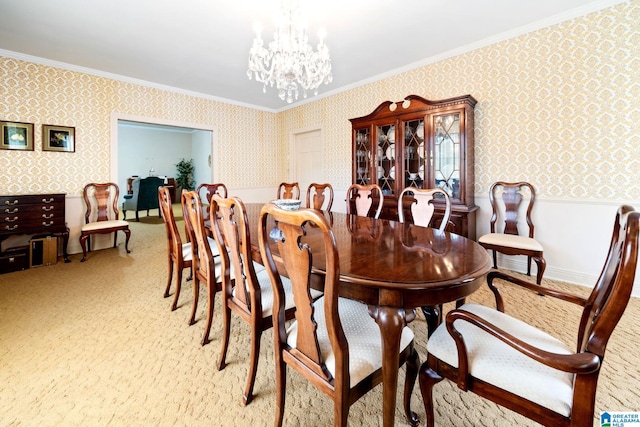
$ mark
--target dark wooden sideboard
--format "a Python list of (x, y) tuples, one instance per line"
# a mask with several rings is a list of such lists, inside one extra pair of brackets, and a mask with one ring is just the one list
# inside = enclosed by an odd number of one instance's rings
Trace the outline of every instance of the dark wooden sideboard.
[(54, 236), (63, 238), (63, 255), (65, 262), (69, 262), (67, 248), (69, 237), (69, 231), (65, 222), (65, 193), (52, 194), (10, 195), (0, 195), (0, 242), (14, 235)]

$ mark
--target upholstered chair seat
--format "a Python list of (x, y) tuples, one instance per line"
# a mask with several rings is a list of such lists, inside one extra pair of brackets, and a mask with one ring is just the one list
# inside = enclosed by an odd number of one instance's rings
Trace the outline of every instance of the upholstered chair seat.
[(117, 227), (128, 227), (129, 223), (123, 220), (109, 220), (105, 221), (102, 221), (89, 223), (82, 226), (81, 231), (88, 232), (100, 230), (111, 229)]
[[(338, 298), (338, 310), (346, 338), (349, 344), (349, 381), (352, 388), (374, 372), (382, 368), (382, 354), (380, 329), (368, 312), (367, 306), (357, 301)], [(315, 309), (315, 320), (317, 324), (317, 335), (321, 354), (327, 368), (333, 377), (336, 377), (335, 364), (335, 356), (328, 335), (324, 312), (324, 297), (316, 300), (313, 305)], [(287, 343), (292, 349), (296, 348), (298, 325), (294, 320), (287, 330)], [(404, 327), (401, 335), (400, 352), (404, 351), (413, 341), (414, 335), (410, 328)]]
[(483, 244), (504, 246), (531, 251), (543, 251), (543, 246), (538, 241), (533, 238), (522, 236), (498, 233), (490, 233), (480, 237), (478, 241)]
[[(573, 383), (575, 375), (552, 368), (537, 362), (491, 335), (468, 323), (460, 321), (455, 324), (459, 332), (463, 334), (469, 357), (469, 372), (473, 377), (491, 384), (534, 402), (565, 416), (570, 416), (573, 396)], [(506, 332), (542, 350), (557, 354), (574, 354), (573, 350), (558, 339), (526, 323), (490, 307), (470, 303), (462, 305), (459, 309), (473, 313)], [(458, 355), (455, 341), (445, 327), (440, 327), (432, 334), (427, 343), (428, 353), (454, 367), (458, 368)]]

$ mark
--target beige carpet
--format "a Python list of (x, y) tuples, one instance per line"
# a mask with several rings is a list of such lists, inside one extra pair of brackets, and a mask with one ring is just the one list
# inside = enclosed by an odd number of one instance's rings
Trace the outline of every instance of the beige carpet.
[[(131, 254), (126, 254), (121, 242), (117, 248), (91, 252), (86, 263), (79, 263), (80, 255), (73, 255), (71, 263), (0, 275), (0, 426), (272, 426), (274, 417), (273, 404), (275, 398), (273, 374), (272, 333), (263, 334), (261, 356), (255, 389), (256, 399), (247, 407), (241, 406), (241, 393), (246, 378), (249, 342), (248, 327), (236, 318), (226, 368), (218, 373), (215, 364), (220, 347), (220, 321), (219, 300), (216, 309), (211, 343), (203, 348), (199, 343), (204, 326), (202, 302), (197, 325), (187, 326), (192, 294), (191, 282), (185, 282), (178, 310), (170, 312), (170, 299), (162, 298), (167, 272), (164, 227), (156, 216), (132, 223)], [(640, 342), (640, 300), (632, 301), (611, 340), (600, 378), (596, 411), (640, 411), (640, 379), (638, 349)], [(436, 386), (437, 424), (441, 426), (535, 425), (524, 418), (457, 389), (452, 383), (445, 381)], [(507, 293), (508, 310), (569, 342), (574, 342), (579, 310), (548, 298), (533, 296), (525, 299), (521, 292)], [(332, 402), (310, 386), (295, 373), (290, 373), (285, 418), (286, 426), (332, 426)], [(381, 391), (379, 387), (351, 407), (349, 423), (354, 426), (381, 426)], [(421, 314), (411, 325), (417, 336), (417, 348), (423, 360), (425, 354), (426, 326)], [(424, 411), (417, 386), (413, 396), (413, 407), (424, 421)], [(470, 299), (491, 305), (490, 293), (484, 288)], [(553, 286), (585, 293), (585, 288), (545, 281)], [(396, 413), (396, 425), (408, 425), (399, 408)]]

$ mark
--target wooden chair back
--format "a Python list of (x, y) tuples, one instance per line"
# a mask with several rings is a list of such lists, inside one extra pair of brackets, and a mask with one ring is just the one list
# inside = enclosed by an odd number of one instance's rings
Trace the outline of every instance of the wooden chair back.
[(165, 225), (168, 245), (168, 251), (171, 257), (175, 259), (182, 258), (182, 240), (178, 229), (176, 223), (169, 189), (165, 187), (160, 187), (158, 190), (158, 200), (163, 220)]
[(90, 183), (85, 186), (83, 190), (83, 198), (86, 206), (85, 219), (85, 224), (95, 222), (115, 220), (119, 219), (119, 211), (117, 205), (119, 197), (119, 188), (117, 184), (110, 182), (105, 183)]
[(130, 253), (128, 246), (131, 233), (128, 222), (118, 219), (119, 213), (117, 206), (119, 195), (119, 189), (116, 183), (109, 182), (107, 183), (89, 183), (83, 189), (83, 198), (86, 207), (85, 216), (85, 224), (81, 227), (79, 240), (83, 253), (82, 262), (86, 261), (87, 251), (87, 245), (90, 252), (91, 248), (91, 235), (98, 234), (114, 234), (114, 242), (113, 247), (115, 248), (117, 244), (117, 231), (123, 231), (126, 237), (125, 244), (126, 253)]
[(353, 214), (361, 216), (367, 216), (375, 218), (379, 218), (384, 202), (384, 197), (381, 188), (376, 184), (365, 185), (353, 184), (348, 188), (346, 198), (347, 214)]
[(172, 311), (176, 309), (181, 287), (182, 277), (182, 271), (186, 268), (190, 268), (192, 264), (192, 256), (184, 257), (183, 245), (181, 236), (176, 224), (171, 197), (171, 193), (169, 189), (163, 186), (158, 189), (158, 200), (161, 213), (165, 226), (167, 237), (169, 271), (167, 284), (164, 294), (165, 299), (170, 295), (170, 289), (173, 276), (173, 270), (175, 265), (177, 277), (176, 290), (173, 302), (171, 307)]
[[(226, 198), (228, 194), (227, 187), (222, 183), (201, 183), (195, 191), (200, 195), (205, 197), (201, 200), (206, 200), (208, 204), (211, 204), (211, 199), (214, 194), (219, 194), (221, 197)], [(203, 191), (200, 190), (205, 190), (203, 195)]]
[(409, 204), (409, 209), (411, 213), (411, 217), (414, 224), (424, 227), (429, 227), (433, 220), (436, 207), (435, 200), (444, 203), (444, 212), (438, 229), (444, 232), (448, 224), (451, 213), (451, 202), (448, 193), (439, 188), (427, 189), (421, 189), (413, 187), (407, 187), (402, 191), (398, 201), (398, 215), (400, 224), (405, 222), (405, 203), (408, 198)]
[[(237, 197), (224, 198), (215, 194), (211, 200), (209, 217), (213, 218), (212, 225), (214, 237), (222, 258), (221, 269), (223, 276), (223, 305), (224, 311), (222, 348), (218, 361), (218, 370), (225, 368), (231, 325), (231, 312), (235, 313), (250, 325), (251, 331), (251, 345), (249, 351), (249, 367), (247, 379), (243, 394), (243, 404), (249, 404), (253, 398), (253, 392), (260, 352), (261, 333), (273, 327), (272, 306), (272, 287), (262, 265), (254, 264), (250, 231), (245, 204)], [(290, 304), (285, 313), (286, 320), (292, 319), (296, 308)]]
[(579, 326), (577, 346), (577, 351), (594, 353), (603, 359), (608, 340), (619, 321), (629, 301), (633, 288), (635, 277), (638, 253), (639, 225), (640, 212), (636, 212), (632, 207), (626, 205), (619, 208), (617, 213), (607, 258), (599, 277), (584, 307)]
[(296, 182), (291, 183), (283, 182), (278, 187), (277, 195), (276, 199), (293, 199), (300, 200), (300, 191), (299, 184)]
[(194, 300), (191, 317), (190, 324), (194, 324), (199, 295), (200, 283), (204, 283), (208, 291), (207, 323), (201, 343), (203, 345), (208, 343), (213, 314), (214, 297), (219, 287), (217, 278), (220, 270), (216, 271), (216, 260), (215, 255), (212, 251), (204, 221), (204, 216), (202, 203), (199, 194), (195, 191), (183, 191), (181, 196), (183, 212), (185, 223), (185, 229), (188, 235), (192, 250), (192, 267), (194, 286)]
[[(287, 211), (268, 203), (261, 210), (259, 229), (260, 252), (272, 285), (274, 294), (273, 313), (275, 344), (277, 400), (276, 405), (276, 426), (281, 426), (283, 421), (286, 381), (286, 363), (334, 401), (334, 426), (346, 426), (350, 406), (382, 381), (381, 368), (375, 369), (377, 364), (370, 361), (372, 367), (369, 374), (357, 379), (351, 376), (357, 369), (350, 369), (350, 349), (364, 359), (370, 358), (359, 344), (349, 344), (345, 328), (359, 338), (370, 336), (374, 342), (381, 343), (378, 327), (370, 316), (367, 306), (359, 302), (340, 298), (339, 304), (340, 280), (339, 257), (334, 236), (330, 225), (322, 211), (314, 209), (302, 209), (295, 211)], [(410, 334), (411, 341), (399, 356), (400, 364), (407, 362), (404, 408), (408, 417), (411, 413), (409, 400), (417, 372), (417, 353), (413, 346), (413, 334), (408, 330), (403, 330)], [(293, 342), (286, 325), (285, 306), (286, 302), (284, 285), (279, 272), (284, 270), (283, 275), (289, 278), (295, 302), (295, 337)], [(303, 239), (312, 229), (314, 242), (319, 242), (313, 252)], [(324, 294), (322, 299), (314, 300), (313, 291), (323, 285)], [(312, 266), (324, 270), (324, 274), (318, 275), (312, 272)], [(377, 348), (366, 347), (378, 357), (382, 350)], [(277, 265), (271, 245), (276, 248), (279, 260)], [(355, 323), (359, 329), (354, 332)]]
[(182, 193), (182, 202), (184, 207), (185, 221), (189, 225), (185, 228), (191, 233), (191, 241), (193, 257), (193, 264), (194, 276), (201, 281), (209, 282), (215, 279), (215, 260), (211, 248), (207, 239), (208, 235), (204, 223), (202, 204), (198, 193), (194, 191), (188, 191)]
[[(492, 209), (492, 215), (490, 221), (491, 232), (518, 235), (527, 235), (532, 238), (534, 237), (534, 224), (531, 217), (532, 210), (535, 202), (536, 191), (533, 185), (527, 182), (519, 182), (511, 183), (499, 181), (492, 184), (489, 191), (489, 198)], [(525, 213), (525, 219), (528, 229), (526, 234), (517, 228), (520, 221), (520, 207), (523, 202), (527, 203)], [(525, 191), (529, 195), (528, 199), (524, 199)]]
[[(316, 183), (312, 183), (307, 187), (306, 200), (306, 206), (313, 209), (331, 211), (334, 194), (331, 184), (327, 183), (320, 184)], [(325, 205), (325, 200), (327, 201)]]
[(221, 255), (222, 271), (229, 274), (229, 278), (223, 281), (224, 296), (225, 300), (231, 298), (249, 314), (254, 310), (261, 315), (262, 311), (259, 286), (255, 271), (251, 249), (251, 240), (248, 221), (244, 204), (241, 199), (236, 197), (224, 198), (215, 193), (211, 200), (209, 217), (213, 219), (211, 224), (214, 237)]
[[(260, 218), (260, 251), (274, 290), (273, 317), (276, 330), (275, 352), (279, 361), (285, 359), (304, 368), (309, 374), (302, 374), (314, 384), (322, 389), (328, 390), (335, 385), (338, 389), (334, 395), (346, 394), (349, 382), (348, 365), (343, 361), (348, 360), (348, 345), (338, 313), (339, 265), (338, 253), (331, 228), (320, 211), (309, 209), (301, 209), (297, 211), (286, 211), (267, 203), (262, 210)], [(307, 245), (299, 244), (306, 227), (317, 227), (322, 234), (326, 272), (324, 276), (325, 319), (332, 347), (336, 356), (336, 379), (329, 372), (322, 357), (318, 342), (311, 293), (313, 275), (311, 271), (313, 254)], [(295, 315), (298, 330), (296, 347), (293, 351), (288, 347), (286, 339), (285, 299), (283, 285), (269, 244), (274, 234), (281, 236), (277, 240), (277, 250), (292, 285), (294, 297), (297, 309)], [(270, 215), (276, 223), (276, 233), (266, 225)]]
[[(543, 246), (534, 239), (534, 225), (531, 215), (535, 200), (535, 188), (529, 182), (519, 182), (511, 183), (499, 181), (490, 186), (489, 198), (492, 209), (490, 224), (491, 233), (481, 236), (478, 241), (485, 249), (493, 251), (494, 268), (497, 268), (497, 252), (507, 255), (527, 255), (527, 275), (531, 275), (531, 262), (533, 259), (538, 267), (536, 281), (540, 285), (546, 265), (543, 253)], [(523, 223), (520, 216), (524, 210), (524, 217), (528, 231), (524, 231)], [(529, 197), (525, 198), (528, 192)]]

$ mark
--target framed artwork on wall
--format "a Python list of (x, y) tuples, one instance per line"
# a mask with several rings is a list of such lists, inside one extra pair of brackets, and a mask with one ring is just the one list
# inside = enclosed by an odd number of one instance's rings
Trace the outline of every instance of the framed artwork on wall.
[(30, 123), (0, 121), (0, 135), (1, 139), (0, 144), (0, 149), (11, 150), (34, 151), (33, 134), (34, 125)]
[(75, 152), (75, 127), (69, 127), (50, 125), (43, 125), (43, 151), (74, 152)]

